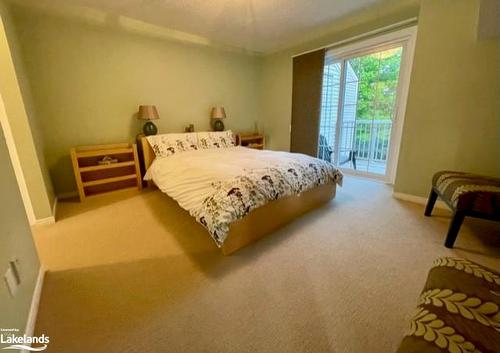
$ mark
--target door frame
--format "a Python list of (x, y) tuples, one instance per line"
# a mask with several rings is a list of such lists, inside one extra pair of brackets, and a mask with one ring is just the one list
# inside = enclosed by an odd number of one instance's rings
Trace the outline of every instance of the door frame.
[[(334, 61), (341, 61), (345, 64), (345, 60), (360, 55), (366, 55), (372, 52), (376, 52), (396, 46), (402, 46), (403, 50), (401, 60), (398, 85), (396, 93), (396, 97), (394, 118), (392, 126), (387, 162), (386, 175), (382, 175), (366, 172), (362, 172), (344, 168), (339, 168), (346, 174), (351, 174), (368, 177), (381, 180), (392, 185), (395, 180), (400, 148), (408, 95), (416, 41), (418, 26), (415, 25), (394, 31), (378, 35), (352, 43), (328, 49), (325, 55), (333, 58)], [(337, 122), (342, 119), (339, 115)], [(343, 87), (344, 83), (340, 85)]]

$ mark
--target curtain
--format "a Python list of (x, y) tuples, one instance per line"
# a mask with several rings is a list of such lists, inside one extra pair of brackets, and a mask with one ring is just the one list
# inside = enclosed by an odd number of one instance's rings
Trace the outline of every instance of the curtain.
[(292, 98), (291, 140), (291, 151), (302, 153), (317, 157), (318, 151), (319, 128), (321, 108), (321, 104), (323, 72), (325, 57), (325, 49), (316, 51), (301, 55), (293, 58), (293, 75)]

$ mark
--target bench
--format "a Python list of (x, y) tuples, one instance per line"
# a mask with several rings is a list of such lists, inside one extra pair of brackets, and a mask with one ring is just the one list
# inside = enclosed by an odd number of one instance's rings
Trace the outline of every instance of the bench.
[(445, 246), (452, 249), (463, 221), (466, 216), (474, 217), (498, 221), (500, 220), (500, 179), (496, 178), (461, 172), (445, 171), (440, 171), (433, 176), (432, 182), (432, 186), (425, 212), (425, 216), (431, 216), (434, 205), (438, 196), (453, 210), (453, 216), (445, 242)]

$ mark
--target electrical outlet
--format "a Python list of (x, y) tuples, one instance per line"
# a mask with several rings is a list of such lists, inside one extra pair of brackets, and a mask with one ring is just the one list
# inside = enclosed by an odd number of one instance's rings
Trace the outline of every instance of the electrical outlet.
[(4, 275), (4, 280), (11, 296), (11, 297), (15, 297), (16, 294), (19, 287), (18, 283), (17, 282), (16, 277), (13, 271), (11, 265), (7, 270)]

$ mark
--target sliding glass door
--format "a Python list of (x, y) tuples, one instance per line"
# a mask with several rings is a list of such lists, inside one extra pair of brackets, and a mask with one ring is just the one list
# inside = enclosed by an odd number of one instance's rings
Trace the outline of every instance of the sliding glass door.
[(327, 53), (324, 69), (319, 144), (319, 158), (331, 161), (348, 173), (360, 174), (390, 181), (394, 178), (396, 158), (399, 146), (400, 131), (395, 131), (395, 125), (398, 120), (402, 120), (401, 109), (406, 100), (405, 85), (407, 86), (406, 77), (402, 75), (401, 68), (409, 65), (408, 60), (412, 58), (404, 52), (408, 50), (407, 40), (393, 40), (388, 43), (378, 43), (372, 39), (365, 45), (359, 45), (346, 51), (331, 50)]

